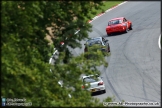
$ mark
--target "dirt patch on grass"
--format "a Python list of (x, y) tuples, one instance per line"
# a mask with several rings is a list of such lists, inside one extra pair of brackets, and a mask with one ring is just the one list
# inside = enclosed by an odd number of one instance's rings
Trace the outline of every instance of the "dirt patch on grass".
[(48, 27), (46, 28), (49, 32), (49, 34), (46, 34), (46, 35), (45, 39), (49, 41), (48, 45), (54, 44), (53, 43), (52, 38), (54, 38), (53, 34), (52, 31), (53, 33), (52, 27)]

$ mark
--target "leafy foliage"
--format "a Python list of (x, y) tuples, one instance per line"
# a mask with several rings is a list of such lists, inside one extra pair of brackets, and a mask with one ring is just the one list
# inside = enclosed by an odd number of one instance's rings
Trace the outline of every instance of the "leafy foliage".
[[(89, 18), (88, 12), (93, 7), (99, 8), (102, 3), (101, 1), (46, 1), (2, 1), (2, 32), (1, 47), (2, 55), (1, 64), (2, 68), (1, 87), (1, 93), (3, 97), (10, 98), (26, 98), (27, 102), (32, 102), (32, 106), (48, 107), (55, 106), (63, 106), (67, 107), (72, 106), (98, 106), (100, 105), (99, 101), (91, 97), (90, 93), (81, 89), (82, 81), (81, 83), (80, 76), (82, 74), (90, 74), (99, 73), (96, 67), (101, 65), (105, 63), (105, 62), (101, 53), (97, 53), (100, 55), (96, 60), (85, 60), (84, 56), (83, 54), (77, 57), (73, 57), (67, 48), (67, 44), (73, 48), (81, 46), (79, 41), (88, 38), (88, 32), (91, 31), (91, 25), (86, 22), (86, 18)], [(48, 63), (51, 53), (51, 48), (56, 47), (60, 52), (59, 58), (54, 66), (51, 67)], [(49, 46), (48, 42), (45, 38), (46, 34), (50, 34), (54, 45)], [(52, 36), (46, 28), (52, 26), (53, 32)], [(81, 28), (80, 29), (79, 35), (73, 35), (77, 28)], [(66, 42), (64, 48), (59, 46), (60, 41)], [(58, 84), (59, 79), (63, 81), (63, 87), (60, 87)], [(69, 99), (68, 94), (72, 94), (72, 98)], [(67, 64), (62, 61), (64, 60), (68, 61)], [(49, 71), (50, 67), (52, 70), (51, 74)], [(73, 19), (76, 17), (76, 20)]]

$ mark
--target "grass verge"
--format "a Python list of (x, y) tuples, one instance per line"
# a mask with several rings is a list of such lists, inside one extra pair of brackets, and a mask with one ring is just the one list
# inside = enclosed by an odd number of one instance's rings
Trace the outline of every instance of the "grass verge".
[[(104, 6), (100, 7), (103, 9), (95, 10), (93, 7), (92, 10), (95, 11), (96, 11), (96, 15), (90, 14), (91, 19), (95, 17), (95, 16), (100, 14), (101, 13), (102, 13), (111, 8), (114, 6), (115, 6), (125, 1), (122, 1), (124, 0), (120, 1), (102, 1), (104, 2)], [(89, 18), (88, 20), (90, 20)]]

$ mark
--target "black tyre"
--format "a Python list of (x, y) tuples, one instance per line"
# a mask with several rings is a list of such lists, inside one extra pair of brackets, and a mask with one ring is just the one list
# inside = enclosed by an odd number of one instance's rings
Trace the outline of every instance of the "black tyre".
[(132, 25), (131, 23), (129, 30), (132, 30)]
[(108, 48), (107, 52), (109, 53), (110, 51), (110, 47), (108, 43)]
[(102, 93), (106, 93), (106, 89), (102, 91)]
[(107, 36), (111, 36), (112, 35), (107, 33)]
[(128, 28), (126, 28), (125, 33), (129, 32), (128, 31)]

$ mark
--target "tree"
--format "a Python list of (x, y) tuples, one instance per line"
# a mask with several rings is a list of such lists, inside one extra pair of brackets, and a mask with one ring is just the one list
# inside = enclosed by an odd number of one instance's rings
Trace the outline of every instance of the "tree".
[[(99, 52), (95, 52), (99, 55), (96, 61), (92, 60), (85, 60), (84, 56), (83, 54), (77, 57), (73, 57), (70, 53), (65, 55), (64, 50), (68, 51), (67, 46), (70, 42), (71, 47), (80, 47), (80, 43), (76, 40), (80, 40), (79, 41), (88, 37), (88, 31), (90, 31), (91, 25), (86, 22), (86, 18), (89, 17), (88, 13), (93, 6), (99, 7), (103, 2), (95, 1), (67, 1), (25, 1), (2, 1), (2, 8), (1, 12), (2, 16), (2, 37), (1, 41), (2, 55), (2, 79), (1, 84), (2, 92), (2, 96), (8, 98), (26, 98), (27, 102), (32, 102), (32, 106), (41, 106), (39, 107), (50, 106), (99, 106), (100, 104), (98, 100), (93, 99), (90, 94), (90, 93), (81, 89), (82, 82), (79, 80), (81, 74), (92, 74), (99, 73), (96, 67), (105, 63), (104, 56)], [(57, 47), (60, 52), (59, 58), (56, 63), (56, 65), (52, 66), (52, 73), (48, 72), (51, 67), (48, 63), (49, 58), (51, 53), (50, 48), (48, 45), (48, 41), (44, 39), (45, 35), (50, 33), (45, 29), (48, 27), (52, 27), (54, 31), (52, 40), (54, 45), (50, 45), (56, 47)], [(68, 37), (76, 31), (76, 28), (81, 28), (80, 36), (74, 35)], [(65, 46), (61, 48), (59, 45), (60, 41), (65, 41)], [(60, 87), (58, 84), (59, 79), (63, 81), (63, 87)], [(61, 62), (62, 60), (68, 58), (69, 58), (68, 63)], [(69, 92), (72, 96), (70, 100), (68, 96)], [(77, 19), (73, 20), (75, 16)], [(61, 33), (64, 31), (64, 34)]]

